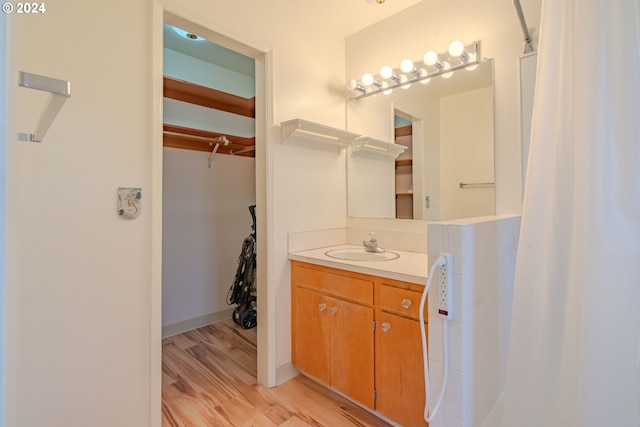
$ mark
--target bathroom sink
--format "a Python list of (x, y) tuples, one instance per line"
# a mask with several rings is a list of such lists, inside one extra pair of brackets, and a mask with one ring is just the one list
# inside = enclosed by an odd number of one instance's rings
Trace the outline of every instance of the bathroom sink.
[(383, 261), (392, 260), (398, 258), (399, 254), (390, 251), (380, 252), (369, 252), (364, 250), (364, 248), (344, 248), (342, 249), (337, 249), (326, 251), (324, 255), (337, 259), (355, 261)]

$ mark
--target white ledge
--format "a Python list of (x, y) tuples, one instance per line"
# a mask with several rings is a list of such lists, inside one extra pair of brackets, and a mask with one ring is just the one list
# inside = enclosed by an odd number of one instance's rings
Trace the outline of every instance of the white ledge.
[(351, 153), (354, 154), (358, 152), (368, 152), (396, 158), (408, 148), (405, 146), (368, 137), (359, 137), (351, 145)]
[(303, 139), (334, 145), (343, 148), (347, 147), (360, 135), (324, 125), (297, 118), (289, 121), (281, 122), (282, 136), (282, 143), (284, 144), (295, 136), (299, 136)]

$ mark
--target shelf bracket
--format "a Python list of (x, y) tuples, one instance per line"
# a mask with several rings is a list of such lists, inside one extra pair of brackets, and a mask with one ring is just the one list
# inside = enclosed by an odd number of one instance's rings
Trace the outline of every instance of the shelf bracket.
[[(226, 136), (223, 135), (216, 138), (215, 139), (217, 142), (211, 152), (208, 158), (208, 168), (211, 168), (211, 164), (214, 157), (219, 148), (221, 143), (223, 143), (226, 147), (229, 143), (229, 141), (226, 137)], [(213, 145), (212, 141), (208, 144)]]
[(18, 138), (20, 141), (41, 142), (67, 99), (71, 97), (70, 82), (40, 75), (19, 71), (19, 86), (49, 92), (51, 96), (48, 104), (42, 113), (35, 130), (33, 133), (19, 133)]

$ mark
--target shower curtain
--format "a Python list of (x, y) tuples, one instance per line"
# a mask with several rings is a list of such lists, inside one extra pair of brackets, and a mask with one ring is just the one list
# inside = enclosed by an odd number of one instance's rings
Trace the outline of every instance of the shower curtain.
[(517, 261), (508, 370), (504, 398), (504, 427), (639, 427), (640, 420), (640, 2), (636, 0), (543, 0), (535, 101), (520, 242)]

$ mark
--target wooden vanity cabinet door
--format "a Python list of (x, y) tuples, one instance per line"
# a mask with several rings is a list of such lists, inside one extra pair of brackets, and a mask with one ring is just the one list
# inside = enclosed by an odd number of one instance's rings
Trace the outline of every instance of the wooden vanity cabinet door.
[(330, 303), (329, 314), (331, 318), (331, 386), (348, 396), (372, 409), (374, 408), (374, 332), (373, 328), (374, 314), (374, 308), (338, 299), (332, 298)]
[(374, 333), (373, 282), (363, 275), (344, 272), (324, 267), (311, 266), (293, 261), (292, 267), (292, 363), (306, 374), (332, 387), (347, 396), (372, 409), (374, 408)]
[(376, 410), (393, 421), (403, 426), (421, 427), (429, 425), (423, 418), (425, 400), (424, 373), (420, 327), (418, 321), (382, 311), (376, 311), (377, 326), (375, 334), (376, 360), (375, 372), (377, 393)]
[(301, 370), (323, 382), (330, 385), (330, 322), (328, 297), (313, 291), (298, 287), (295, 291), (295, 302), (293, 306), (295, 312), (293, 318), (294, 338), (295, 336), (292, 358), (293, 363)]

